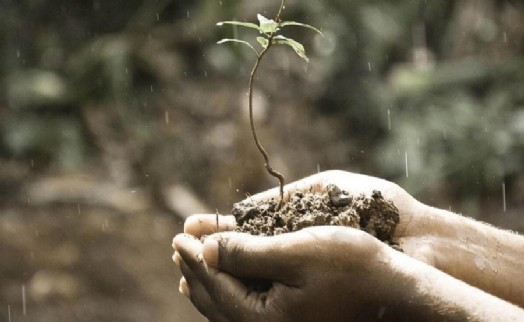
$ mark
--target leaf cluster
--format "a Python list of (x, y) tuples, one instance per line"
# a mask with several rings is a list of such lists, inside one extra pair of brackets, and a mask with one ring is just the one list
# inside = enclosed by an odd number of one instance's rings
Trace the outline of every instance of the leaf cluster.
[[(285, 45), (291, 47), (299, 57), (303, 59), (307, 62), (309, 62), (309, 58), (307, 56), (303, 45), (299, 42), (291, 38), (290, 38), (278, 33), (285, 27), (290, 26), (297, 26), (310, 29), (321, 35), (323, 35), (320, 30), (310, 25), (293, 21), (276, 21), (272, 19), (269, 19), (258, 13), (257, 17), (259, 22), (258, 26), (256, 23), (233, 21), (222, 21), (217, 23), (217, 26), (232, 25), (250, 28), (258, 31), (260, 35), (256, 39), (258, 43), (262, 48), (262, 50), (267, 50), (270, 45)], [(247, 41), (239, 39), (226, 38), (218, 41), (218, 44), (229, 42), (239, 43), (249, 47), (259, 58), (261, 53), (255, 49), (256, 48)]]

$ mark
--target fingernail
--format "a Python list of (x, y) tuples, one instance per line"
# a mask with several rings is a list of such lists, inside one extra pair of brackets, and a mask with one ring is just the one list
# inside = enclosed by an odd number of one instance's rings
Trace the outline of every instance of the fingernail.
[(181, 256), (176, 250), (174, 254), (173, 253), (172, 259), (177, 266), (180, 266)]
[(189, 293), (189, 288), (186, 280), (183, 276), (180, 280), (179, 285), (179, 292), (189, 298), (190, 294)]
[(216, 267), (218, 266), (219, 246), (218, 240), (212, 237), (210, 237), (205, 239), (203, 249), (203, 257), (207, 264)]

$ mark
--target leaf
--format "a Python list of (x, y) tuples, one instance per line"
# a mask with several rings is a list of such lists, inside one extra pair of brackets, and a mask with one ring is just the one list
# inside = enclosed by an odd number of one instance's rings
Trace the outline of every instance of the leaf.
[(226, 24), (233, 25), (235, 25), (249, 28), (258, 30), (261, 33), (263, 33), (263, 30), (257, 25), (253, 23), (246, 22), (232, 21), (222, 21), (215, 24), (218, 26), (222, 26)]
[(227, 42), (231, 42), (243, 44), (247, 46), (253, 50), (255, 52), (257, 56), (259, 55), (258, 53), (252, 45), (248, 42), (243, 40), (235, 39), (223, 39), (219, 41), (218, 40), (217, 44), (222, 44)]
[(323, 33), (318, 29), (308, 24), (305, 24), (293, 21), (285, 21), (280, 24), (281, 27), (290, 26), (298, 26), (307, 28), (312, 30), (318, 33), (322, 36), (323, 36)]
[(278, 31), (279, 24), (273, 20), (267, 18), (260, 14), (256, 14), (259, 21), (260, 27), (260, 31), (261, 29), (263, 33), (268, 34), (273, 34), (277, 32), (275, 31)]
[(268, 44), (268, 39), (267, 39), (263, 37), (258, 37), (256, 38), (258, 42), (264, 49), (267, 48)]
[(296, 52), (298, 56), (302, 58), (307, 62), (309, 63), (309, 59), (306, 55), (305, 50), (302, 44), (290, 38), (285, 37), (281, 35), (280, 35), (273, 37), (273, 43), (281, 45), (287, 45), (291, 47)]

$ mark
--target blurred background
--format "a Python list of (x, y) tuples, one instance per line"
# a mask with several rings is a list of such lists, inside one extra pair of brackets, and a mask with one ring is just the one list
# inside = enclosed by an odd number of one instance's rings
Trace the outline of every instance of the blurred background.
[[(251, 51), (240, 46), (215, 44), (221, 38), (255, 39), (255, 33), (239, 28), (214, 26), (218, 20), (255, 21), (257, 12), (273, 18), (280, 1), (202, 0), (112, 0), (1, 0), (0, 5), (0, 235), (0, 321), (205, 321), (178, 291), (179, 272), (171, 262), (171, 238), (182, 229), (183, 218), (194, 212), (229, 212), (233, 203), (246, 196), (277, 185), (265, 172), (261, 158), (252, 141), (247, 118), (247, 80), (255, 57)], [(262, 143), (266, 146), (275, 168), (284, 173), (289, 182), (326, 169), (343, 169), (382, 177), (397, 182), (421, 201), (524, 233), (524, 5), (519, 1), (474, 0), (456, 1), (355, 1), (339, 0), (311, 1), (288, 0), (284, 18), (314, 25), (324, 31), (324, 39), (305, 29), (289, 27), (286, 35), (304, 43), (311, 61), (308, 65), (287, 48), (277, 48), (263, 61), (255, 91), (255, 119)]]

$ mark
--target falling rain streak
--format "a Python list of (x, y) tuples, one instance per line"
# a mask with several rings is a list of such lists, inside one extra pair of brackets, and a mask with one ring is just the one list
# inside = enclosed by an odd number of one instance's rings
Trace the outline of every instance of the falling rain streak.
[(391, 128), (391, 114), (389, 109), (387, 110), (388, 124), (388, 129), (390, 132)]
[(23, 310), (23, 314), (25, 317), (27, 313), (26, 308), (26, 298), (25, 285), (22, 285), (22, 298)]
[(502, 190), (503, 206), (503, 211), (506, 212), (506, 195), (505, 188), (505, 184), (503, 181), (502, 186)]
[(165, 123), (168, 124), (169, 124), (170, 121), (169, 116), (169, 112), (167, 111), (165, 111)]
[(405, 155), (405, 168), (406, 178), (409, 177), (408, 166), (408, 154), (406, 150)]
[(11, 322), (11, 312), (10, 305), (6, 306), (8, 307), (8, 322)]

